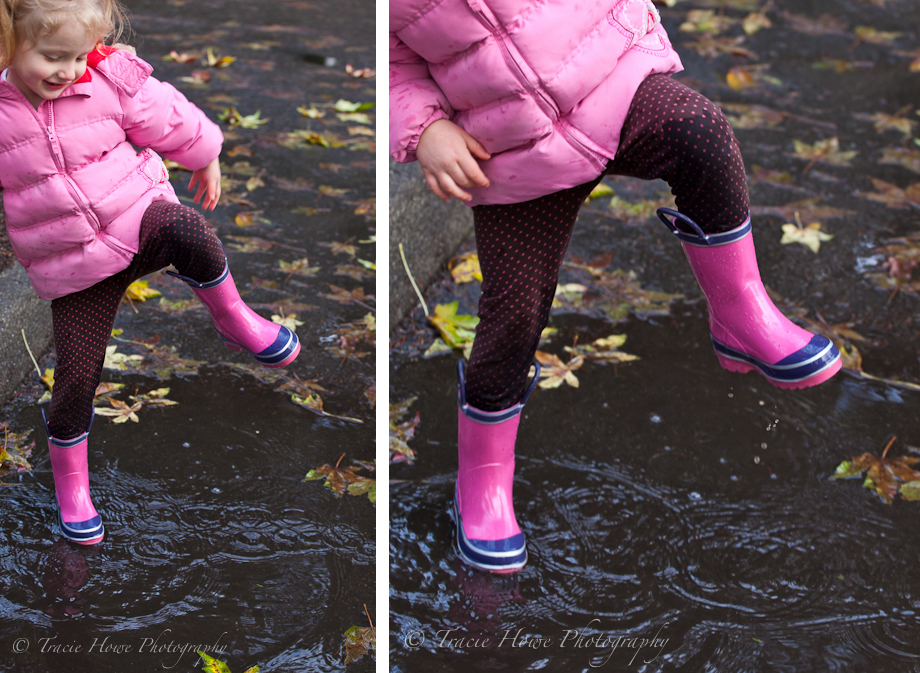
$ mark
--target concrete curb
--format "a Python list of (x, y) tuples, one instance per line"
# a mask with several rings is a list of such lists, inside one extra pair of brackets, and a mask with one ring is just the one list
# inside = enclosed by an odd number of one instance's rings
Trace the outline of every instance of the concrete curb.
[(15, 261), (0, 273), (0, 403), (6, 404), (29, 371), (34, 368), (21, 338), (24, 329), (31, 349), (37, 359), (48, 349), (52, 342), (52, 332), (50, 302), (39, 299), (22, 266)]
[(389, 159), (389, 270), (390, 330), (392, 331), (419, 302), (405, 271), (400, 256), (398, 245), (402, 243), (410, 269), (422, 292), (454, 253), (461, 242), (472, 230), (472, 210), (455, 199), (446, 204), (435, 197), (428, 188), (417, 162), (409, 164), (398, 164)]

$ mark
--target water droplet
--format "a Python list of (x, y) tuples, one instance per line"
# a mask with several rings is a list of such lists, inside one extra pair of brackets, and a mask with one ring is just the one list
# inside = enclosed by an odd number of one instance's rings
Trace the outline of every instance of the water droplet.
[(754, 462), (755, 464), (759, 464), (760, 462), (760, 458), (759, 456), (755, 456), (754, 458)]
[(733, 393), (728, 393), (728, 397), (731, 398), (735, 397), (734, 396)]
[(688, 496), (690, 500), (692, 500), (696, 501), (701, 500), (701, 495), (697, 492), (690, 492)]
[(767, 449), (767, 443), (763, 442), (765, 443), (761, 443), (760, 447), (762, 448), (760, 449)]
[(731, 475), (730, 480), (734, 482), (735, 482), (739, 481), (739, 477), (736, 475)]
[(211, 492), (215, 494), (219, 494), (221, 493), (221, 489), (217, 488), (218, 487), (213, 487), (211, 490)]
[(669, 446), (665, 446), (664, 449), (666, 451), (671, 451), (671, 447)]
[(764, 406), (765, 404), (766, 403), (762, 400), (761, 400), (757, 403), (761, 406)]
[(660, 423), (662, 419), (661, 418), (658, 414), (653, 413), (650, 417), (651, 422), (656, 423)]
[(726, 464), (727, 462), (725, 458), (723, 457), (724, 458), (720, 458), (720, 464)]
[(185, 448), (189, 448), (190, 446), (191, 445), (187, 442), (185, 442), (181, 445)]

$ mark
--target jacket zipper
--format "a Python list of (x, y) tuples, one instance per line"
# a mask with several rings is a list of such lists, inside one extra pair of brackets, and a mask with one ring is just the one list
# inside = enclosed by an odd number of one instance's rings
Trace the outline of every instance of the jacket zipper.
[(506, 63), (513, 67), (528, 93), (540, 104), (544, 111), (551, 119), (555, 128), (559, 129), (572, 145), (590, 161), (597, 163), (597, 153), (586, 146), (581, 142), (570, 132), (567, 124), (561, 120), (561, 112), (553, 99), (544, 95), (536, 85), (529, 80), (524, 71), (512, 54), (503, 37), (483, 9), (481, 3), (477, 0), (469, 0), (469, 6), (479, 20), (490, 32), (496, 39), (501, 49)]
[(48, 108), (47, 123), (45, 127), (55, 162), (75, 200), (89, 220), (91, 225), (97, 233), (101, 231), (101, 224), (97, 217), (83, 197), (82, 192), (65, 170), (65, 161), (54, 128), (53, 106), (51, 100), (47, 100), (43, 102)]

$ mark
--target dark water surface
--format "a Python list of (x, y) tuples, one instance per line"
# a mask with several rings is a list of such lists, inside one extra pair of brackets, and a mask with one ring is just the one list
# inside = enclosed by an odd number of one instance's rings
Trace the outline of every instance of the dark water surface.
[[(417, 396), (416, 464), (395, 466), (391, 474), (391, 659), (394, 670), (792, 671), (920, 671), (920, 581), (916, 502), (883, 503), (858, 480), (838, 481), (829, 478), (840, 462), (865, 451), (879, 455), (892, 435), (899, 437), (889, 455), (908, 455), (907, 445), (920, 446), (920, 393), (842, 372), (823, 386), (803, 391), (778, 390), (756, 375), (723, 372), (710, 346), (703, 301), (678, 245), (658, 222), (626, 223), (607, 214), (605, 198), (583, 209), (569, 255), (588, 259), (613, 250), (610, 268), (634, 269), (644, 287), (688, 295), (665, 316), (614, 325), (589, 316), (556, 314), (549, 323), (560, 331), (543, 349), (569, 359), (561, 347), (625, 332), (624, 350), (642, 359), (614, 366), (588, 363), (576, 372), (581, 386), (536, 391), (524, 411), (517, 446), (515, 506), (531, 555), (523, 572), (501, 578), (470, 570), (456, 558), (448, 514), (456, 471), (456, 384), (454, 356), (419, 359), (413, 350), (432, 341), (417, 310), (400, 331), (392, 357), (391, 400)], [(851, 322), (859, 334), (864, 370), (877, 376), (920, 381), (916, 326), (920, 305), (916, 296), (878, 291), (865, 276), (866, 263), (877, 268), (886, 260), (872, 251), (892, 237), (920, 231), (917, 209), (890, 209), (856, 194), (876, 191), (871, 176), (904, 188), (920, 181), (920, 175), (899, 166), (878, 164), (882, 147), (917, 146), (896, 132), (881, 133), (852, 114), (894, 113), (911, 104), (904, 116), (916, 121), (920, 75), (907, 71), (911, 58), (894, 53), (920, 47), (920, 26), (913, 2), (780, 2), (768, 13), (774, 25), (745, 41), (759, 59), (701, 58), (686, 45), (694, 38), (677, 30), (689, 10), (705, 6), (689, 0), (661, 13), (687, 68), (681, 78), (720, 103), (761, 104), (788, 114), (777, 128), (737, 131), (749, 174), (755, 165), (791, 173), (790, 187), (752, 183), (752, 205), (776, 207), (807, 197), (854, 213), (842, 218), (815, 217), (834, 237), (816, 255), (801, 246), (781, 246), (781, 225), (790, 219), (761, 213), (753, 219), (761, 270), (767, 286), (831, 324)], [(818, 164), (803, 174), (807, 162), (791, 158), (793, 139), (812, 142), (838, 136), (841, 150), (859, 150), (850, 168)], [(764, 62), (783, 85), (740, 94), (722, 84), (730, 66)], [(793, 31), (783, 11), (818, 19), (827, 12), (843, 23), (845, 35), (810, 35)], [(441, 283), (428, 293), (429, 306), (459, 297), (462, 312), (475, 312), (476, 291)], [(893, 45), (853, 44), (856, 25), (904, 33)], [(614, 180), (618, 195), (631, 201), (654, 197), (663, 185)], [(846, 73), (814, 69), (812, 63), (831, 58), (870, 63)], [(568, 268), (560, 282), (584, 282)], [(726, 10), (740, 20), (748, 11)]]
[[(205, 649), (239, 673), (258, 663), (263, 671), (342, 671), (346, 629), (368, 625), (364, 604), (374, 616), (375, 510), (365, 496), (337, 498), (320, 482), (303, 482), (306, 471), (321, 465), (373, 459), (373, 405), (365, 393), (374, 386), (374, 357), (344, 360), (328, 351), (343, 324), (362, 320), (369, 308), (321, 297), (333, 285), (374, 295), (373, 274), (359, 280), (335, 274), (336, 266), (352, 261), (322, 243), (353, 241), (361, 258), (374, 260), (374, 244), (359, 244), (373, 234), (374, 161), (370, 148), (280, 147), (279, 134), (306, 128), (347, 138), (346, 128), (327, 107), (328, 120), (307, 120), (296, 106), (373, 101), (375, 80), (346, 76), (344, 65), (374, 66), (373, 15), (360, 3), (203, 1), (189, 2), (129, 2), (138, 54), (153, 63), (156, 76), (175, 84), (212, 117), (232, 104), (245, 116), (259, 110), (269, 123), (257, 129), (228, 129), (222, 162), (248, 161), (256, 169), (250, 176), (224, 173), (243, 182), (256, 173), (265, 184), (249, 191), (239, 183), (223, 191), (245, 196), (252, 206), (226, 201), (208, 218), (228, 248), (230, 268), (245, 299), (264, 316), (279, 312), (283, 299), (304, 305), (283, 312), (298, 314), (302, 353), (286, 374), (320, 384), (326, 411), (360, 419), (361, 423), (320, 416), (296, 405), (274, 384), (230, 368), (227, 363), (251, 364), (250, 356), (225, 350), (201, 309), (170, 316), (157, 309), (157, 299), (120, 310), (116, 324), (125, 339), (139, 341), (160, 335), (160, 346), (175, 346), (177, 356), (204, 361), (197, 374), (162, 378), (105, 370), (103, 380), (127, 384), (117, 398), (166, 386), (177, 406), (139, 411), (140, 422), (116, 425), (97, 415), (89, 437), (90, 484), (107, 532), (103, 543), (94, 547), (73, 546), (59, 537), (51, 471), (37, 398), (41, 391), (35, 376), (1, 417), (18, 433), (30, 428), (36, 442), (31, 473), (5, 478), (0, 491), (0, 670), (31, 672), (190, 671), (202, 668), (195, 649)], [(240, 59), (225, 69), (210, 69), (211, 83), (199, 89), (179, 80), (203, 65), (163, 62), (169, 51), (201, 53), (207, 46)], [(147, 279), (172, 301), (194, 298), (183, 284), (159, 273)], [(309, 277), (286, 274), (278, 265), (305, 257), (320, 271)], [(234, 226), (235, 215), (256, 209), (267, 222), (245, 228)], [(266, 250), (245, 253), (232, 250), (251, 236), (272, 243)], [(172, 181), (180, 198), (186, 199), (189, 173), (176, 171)], [(317, 66), (304, 58), (318, 53), (336, 60), (332, 67)], [(374, 670), (372, 655), (348, 666), (353, 672)], [(119, 352), (145, 354), (144, 348), (113, 340)], [(241, 144), (252, 153), (228, 157), (226, 152)], [(258, 287), (253, 278), (278, 283), (275, 287)], [(359, 200), (370, 204), (370, 211), (356, 212)], [(358, 350), (374, 352), (370, 342)], [(41, 366), (54, 367), (51, 356)]]

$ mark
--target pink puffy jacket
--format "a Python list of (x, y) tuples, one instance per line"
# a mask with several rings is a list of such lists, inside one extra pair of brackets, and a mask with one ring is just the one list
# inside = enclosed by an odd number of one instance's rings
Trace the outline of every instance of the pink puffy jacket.
[[(192, 169), (203, 168), (219, 155), (223, 139), (220, 129), (173, 87), (150, 77), (152, 66), (126, 51), (116, 51), (103, 59), (94, 52), (85, 76), (65, 90), (57, 100), (43, 100), (36, 110), (12, 83), (0, 80), (0, 175), (7, 230), (16, 255), (41, 298), (49, 300), (84, 289), (126, 268), (137, 251), (142, 214), (154, 200), (178, 201), (168, 181), (167, 171), (156, 151)], [(144, 148), (138, 152), (131, 144)]]
[(589, 181), (600, 175), (617, 150), (622, 126), (638, 85), (651, 74), (676, 72), (682, 69), (651, 0), (390, 0), (390, 153), (398, 163), (413, 161), (420, 134), (434, 121), (447, 118), (475, 137), (493, 157), (479, 163), (492, 186), (470, 190), (474, 198), (468, 205), (522, 202)]

